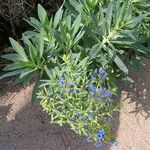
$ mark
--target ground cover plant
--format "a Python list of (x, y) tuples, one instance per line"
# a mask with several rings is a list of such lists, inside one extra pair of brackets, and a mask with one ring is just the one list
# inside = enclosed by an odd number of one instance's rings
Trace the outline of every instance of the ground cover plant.
[(129, 67), (134, 66), (138, 69), (140, 68), (141, 60), (142, 57), (150, 57), (149, 45), (150, 35), (149, 37), (150, 8), (150, 4), (146, 1), (137, 0), (133, 1), (129, 0), (128, 1), (116, 0), (111, 1), (99, 0), (76, 0), (78, 1), (65, 0), (63, 4), (53, 17), (50, 18), (44, 8), (40, 5), (38, 5), (38, 20), (32, 17), (28, 20), (26, 20), (33, 28), (33, 30), (23, 33), (22, 40), (22, 44), (20, 44), (10, 37), (11, 44), (15, 51), (16, 52), (2, 56), (4, 58), (12, 61), (13, 63), (5, 67), (4, 70), (9, 72), (1, 76), (0, 79), (7, 77), (16, 76), (18, 77), (15, 83), (28, 83), (34, 78), (36, 82), (33, 92), (32, 100), (38, 98), (42, 107), (51, 117), (51, 123), (55, 123), (62, 126), (68, 124), (76, 132), (86, 138), (87, 142), (93, 142), (96, 146), (100, 146), (104, 143), (109, 143), (117, 145), (118, 143), (114, 138), (114, 133), (111, 126), (111, 120), (114, 112), (119, 111), (120, 103), (117, 99), (118, 99), (119, 90), (116, 83), (119, 81), (134, 82), (129, 77)]

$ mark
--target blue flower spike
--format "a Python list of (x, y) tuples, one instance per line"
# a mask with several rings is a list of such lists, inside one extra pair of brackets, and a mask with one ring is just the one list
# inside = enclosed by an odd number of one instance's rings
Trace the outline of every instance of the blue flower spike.
[(104, 68), (100, 68), (98, 71), (99, 75), (102, 75), (106, 72), (102, 69)]
[(97, 80), (96, 77), (92, 76), (91, 79), (92, 81), (96, 81)]
[(67, 86), (69, 87), (73, 87), (74, 85), (74, 83), (68, 83)]
[(112, 93), (106, 90), (104, 94), (104, 98), (107, 98), (112, 96)]
[(95, 143), (96, 147), (101, 147), (103, 143), (101, 142), (97, 142)]
[(101, 96), (96, 96), (97, 101), (100, 101), (101, 100)]
[(97, 139), (100, 140), (104, 137), (105, 133), (104, 130), (99, 130), (97, 134)]
[(103, 81), (108, 77), (108, 73), (104, 73), (102, 77), (102, 81)]
[(98, 73), (101, 77), (102, 82), (103, 81), (108, 77), (108, 72), (107, 74), (103, 68), (100, 68), (98, 71)]
[(94, 114), (90, 113), (88, 115), (89, 120), (91, 118), (93, 118)]
[(83, 122), (88, 123), (89, 121), (87, 117), (85, 117), (81, 120), (83, 120)]
[(96, 93), (96, 87), (91, 83), (89, 84), (88, 85), (89, 89), (94, 93)]
[(72, 93), (77, 93), (78, 91), (79, 90), (75, 89), (70, 92)]
[(87, 141), (88, 142), (92, 142), (91, 138), (88, 137), (84, 139)]
[(75, 123), (77, 121), (75, 120), (77, 119), (73, 118), (71, 119), (72, 123)]
[(62, 77), (58, 80), (58, 84), (63, 84), (65, 81), (63, 77)]

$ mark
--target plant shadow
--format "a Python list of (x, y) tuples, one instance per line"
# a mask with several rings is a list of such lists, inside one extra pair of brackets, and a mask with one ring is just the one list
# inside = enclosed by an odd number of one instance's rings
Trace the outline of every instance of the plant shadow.
[(150, 116), (150, 98), (149, 100), (150, 94), (150, 79), (149, 81), (150, 73), (150, 64), (148, 59), (144, 59), (143, 62), (142, 66), (140, 71), (136, 71), (132, 69), (130, 72), (131, 76), (130, 77), (136, 82), (130, 85), (123, 85), (123, 87), (120, 86), (122, 90), (126, 91), (127, 93), (127, 97), (125, 98), (130, 99), (129, 105), (131, 103), (133, 103), (135, 104), (134, 110), (133, 110), (129, 113), (134, 113), (136, 115), (140, 114), (146, 119), (148, 119)]

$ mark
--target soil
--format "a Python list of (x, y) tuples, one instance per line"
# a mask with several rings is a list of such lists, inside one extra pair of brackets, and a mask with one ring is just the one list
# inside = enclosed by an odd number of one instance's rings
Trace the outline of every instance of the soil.
[(120, 112), (116, 116), (113, 121), (114, 130), (117, 132), (116, 140), (120, 142), (119, 146), (105, 145), (101, 148), (97, 148), (92, 144), (88, 143), (83, 139), (72, 131), (67, 127), (60, 128), (59, 126), (55, 125), (51, 125), (49, 122), (50, 118), (42, 110), (38, 104), (31, 104), (31, 95), (33, 84), (31, 84), (24, 86), (19, 85), (15, 86), (12, 84), (12, 80), (5, 80), (0, 83), (0, 150), (68, 150), (66, 149), (75, 150), (95, 150), (99, 149), (104, 150), (150, 150), (150, 79), (149, 81), (150, 73), (150, 60), (144, 60), (142, 68), (140, 72), (131, 71), (131, 77), (135, 80), (135, 84), (130, 85), (120, 85), (122, 92), (122, 96), (123, 106)]

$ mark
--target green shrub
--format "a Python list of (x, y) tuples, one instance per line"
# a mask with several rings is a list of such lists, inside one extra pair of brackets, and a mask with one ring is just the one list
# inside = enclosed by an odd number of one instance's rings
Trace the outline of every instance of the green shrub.
[[(96, 69), (94, 74), (93, 70), (88, 70), (89, 62), (89, 58), (87, 57), (82, 60), (81, 61), (80, 54), (73, 53), (68, 56), (66, 61), (62, 64), (61, 68), (57, 67), (49, 71), (47, 68), (47, 73), (49, 77), (49, 80), (44, 80), (41, 86), (43, 90), (38, 93), (38, 98), (42, 99), (41, 104), (43, 108), (47, 113), (51, 115), (51, 123), (62, 125), (69, 124), (72, 129), (79, 134), (86, 137), (87, 141), (96, 142), (96, 144), (100, 144), (102, 142), (115, 142), (115, 139), (113, 139), (113, 134), (111, 124), (109, 121), (112, 117), (113, 112), (118, 111), (119, 107), (119, 102), (112, 100), (113, 89), (106, 89), (104, 81), (108, 79), (108, 75), (102, 68)], [(105, 135), (100, 135), (99, 131), (103, 133)]]

